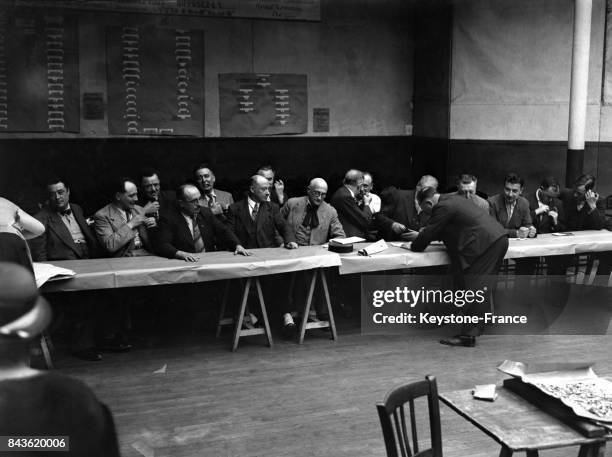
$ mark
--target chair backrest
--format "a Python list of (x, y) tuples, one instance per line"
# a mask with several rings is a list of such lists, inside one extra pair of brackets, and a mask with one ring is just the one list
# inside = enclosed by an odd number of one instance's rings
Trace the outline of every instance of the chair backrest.
[[(439, 404), (436, 379), (432, 376), (427, 376), (425, 380), (412, 383), (398, 387), (388, 393), (383, 403), (378, 403), (377, 408), (385, 442), (387, 457), (442, 457), (442, 446)], [(420, 397), (426, 397), (429, 411), (429, 418), (431, 442), (431, 449), (419, 450), (415, 413), (414, 400)], [(409, 407), (412, 442), (412, 448), (410, 444), (406, 421), (406, 416), (404, 408), (407, 402)]]

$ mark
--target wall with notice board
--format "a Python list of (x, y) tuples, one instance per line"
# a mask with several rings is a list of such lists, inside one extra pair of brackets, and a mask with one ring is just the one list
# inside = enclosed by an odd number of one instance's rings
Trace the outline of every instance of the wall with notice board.
[[(109, 30), (157, 30), (157, 36), (172, 35), (177, 30), (189, 30), (195, 43), (202, 36), (202, 70), (194, 70), (201, 78), (201, 93), (194, 96), (192, 121), (202, 121), (201, 133), (192, 125), (182, 129), (188, 122), (179, 122), (175, 111), (171, 119), (153, 119), (150, 126), (140, 125), (136, 134), (149, 136), (168, 134), (211, 137), (220, 136), (219, 105), (219, 73), (238, 73), (302, 74), (307, 76), (307, 111), (306, 129), (302, 135), (325, 136), (404, 135), (408, 124), (412, 124), (411, 111), (413, 79), (413, 39), (411, 31), (411, 13), (405, 2), (398, 0), (379, 1), (373, 0), (328, 0), (321, 3), (321, 20), (291, 21), (250, 18), (224, 18), (94, 11), (56, 10), (77, 21), (78, 37), (79, 103), (80, 121), (78, 130), (42, 133), (0, 133), (0, 138), (24, 137), (101, 138), (129, 135), (126, 117), (127, 106), (116, 107), (115, 98), (127, 96), (126, 88), (108, 82), (113, 75), (113, 65), (108, 65), (109, 52), (117, 54), (117, 48), (109, 48), (113, 35)], [(315, 108), (328, 109), (328, 131), (314, 132), (312, 114)], [(151, 113), (155, 112), (155, 95), (147, 95)], [(160, 106), (172, 104), (161, 92)], [(167, 73), (168, 65), (162, 66), (164, 57), (160, 57), (160, 69)]]

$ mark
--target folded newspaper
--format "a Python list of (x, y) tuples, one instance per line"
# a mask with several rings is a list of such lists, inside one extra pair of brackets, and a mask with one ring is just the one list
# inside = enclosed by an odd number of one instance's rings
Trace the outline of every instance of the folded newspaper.
[(358, 253), (359, 255), (368, 256), (381, 252), (389, 248), (388, 247), (388, 246), (384, 240), (380, 240), (376, 242), (369, 245), (364, 248), (359, 250)]
[(34, 262), (33, 264), (35, 277), (37, 286), (39, 288), (48, 281), (53, 280), (67, 279), (76, 275), (74, 271), (67, 269), (58, 267), (54, 265), (50, 264)]
[(576, 415), (601, 422), (612, 422), (612, 382), (599, 377), (593, 370), (590, 363), (559, 363), (527, 364), (506, 360), (496, 368), (501, 371), (515, 377), (519, 377), (524, 382), (536, 387), (546, 394), (558, 399), (573, 410)]

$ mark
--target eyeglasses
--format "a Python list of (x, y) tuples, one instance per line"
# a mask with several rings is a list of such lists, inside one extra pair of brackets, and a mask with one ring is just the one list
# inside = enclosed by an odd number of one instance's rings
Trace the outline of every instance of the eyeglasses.
[(327, 194), (324, 192), (315, 191), (311, 190), (310, 193), (312, 196), (317, 197), (325, 198)]

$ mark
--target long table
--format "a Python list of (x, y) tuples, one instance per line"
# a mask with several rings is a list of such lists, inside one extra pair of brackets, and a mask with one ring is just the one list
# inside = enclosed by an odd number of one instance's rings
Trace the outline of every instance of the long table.
[(312, 246), (289, 250), (281, 248), (249, 249), (252, 255), (247, 257), (227, 252), (213, 252), (200, 254), (199, 262), (188, 262), (152, 256), (60, 261), (48, 261), (53, 265), (75, 271), (77, 275), (73, 278), (45, 283), (42, 287), (43, 292), (71, 291), (103, 289), (185, 283), (191, 283), (261, 276), (337, 266), (341, 264), (340, 257), (320, 246)]
[[(245, 279), (242, 286), (242, 296), (237, 320), (224, 318), (226, 304), (229, 287), (228, 283), (220, 312), (218, 326), (235, 322), (232, 350), (237, 350), (240, 337), (261, 334), (266, 334), (269, 346), (273, 346), (271, 333), (259, 277), (269, 275), (310, 270), (314, 270), (308, 290), (304, 311), (307, 316), (311, 305), (316, 281), (320, 278), (325, 294), (329, 320), (325, 326), (330, 328), (333, 340), (337, 338), (327, 283), (323, 269), (341, 265), (340, 257), (321, 246), (312, 246), (289, 250), (281, 248), (254, 249), (249, 251), (252, 255), (246, 256), (235, 255), (230, 252), (213, 252), (200, 254), (199, 262), (187, 262), (152, 256), (100, 259), (57, 261), (47, 262), (59, 267), (75, 271), (77, 275), (69, 279), (47, 282), (40, 289), (44, 292), (58, 292), (109, 289), (183, 283), (194, 283), (220, 280)], [(265, 328), (242, 329), (250, 288), (256, 288)], [(305, 330), (314, 326), (322, 328), (322, 324), (307, 323), (307, 319), (302, 319), (299, 335), (299, 343), (303, 341)]]
[[(531, 239), (510, 239), (509, 246), (505, 259), (559, 255), (571, 255), (612, 250), (612, 232), (605, 230), (576, 231), (570, 236), (557, 236), (550, 234), (543, 234)], [(450, 259), (444, 245), (440, 242), (433, 243), (423, 252), (413, 252), (408, 249), (393, 246), (388, 241), (389, 249), (370, 256), (362, 256), (357, 254), (356, 250), (368, 244), (359, 244), (353, 253), (341, 255), (342, 261), (340, 268), (340, 274), (350, 274), (399, 269), (425, 267), (450, 264)]]

